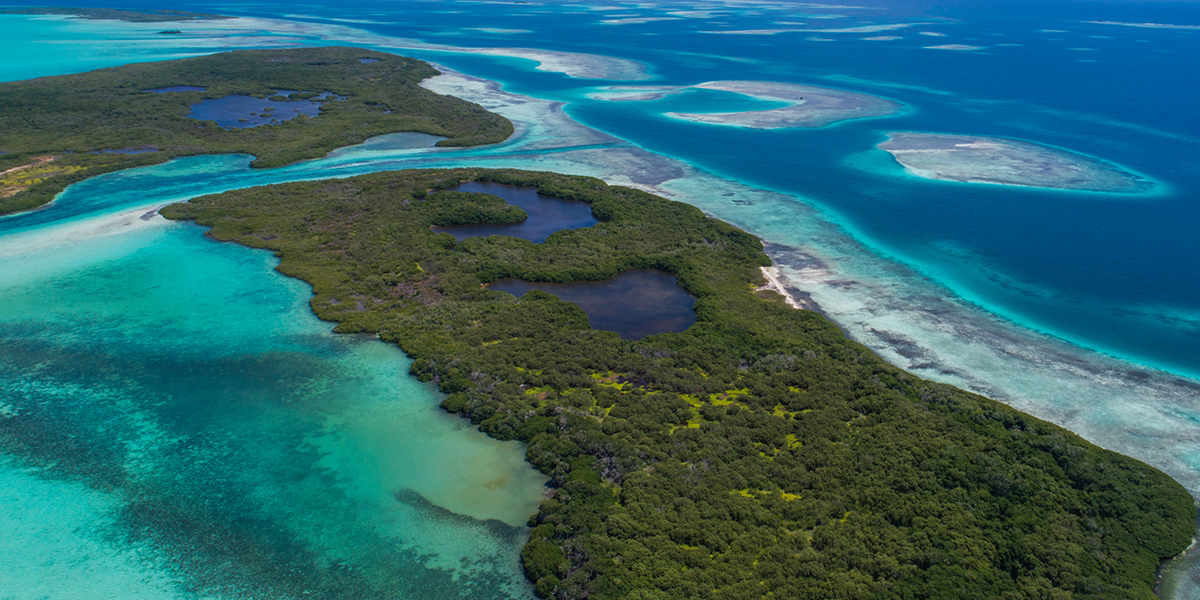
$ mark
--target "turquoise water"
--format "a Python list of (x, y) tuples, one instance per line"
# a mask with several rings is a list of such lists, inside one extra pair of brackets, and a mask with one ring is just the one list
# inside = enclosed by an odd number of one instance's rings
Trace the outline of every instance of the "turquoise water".
[[(455, 79), (430, 84), (498, 110), (517, 123), (518, 135), (495, 148), (431, 149), (433, 138), (390, 138), (282, 169), (251, 172), (246, 156), (201, 157), (105, 176), (74, 186), (50, 208), (0, 222), (0, 285), (12, 303), (3, 322), (16, 366), (0, 385), (73, 391), (77, 408), (52, 418), (65, 432), (83, 422), (112, 422), (119, 403), (97, 404), (107, 389), (92, 382), (108, 377), (161, 397), (197, 348), (247, 347), (245, 356), (278, 356), (274, 331), (290, 332), (306, 310), (303, 285), (285, 302), (245, 308), (263, 320), (243, 327), (253, 335), (193, 346), (190, 339), (223, 338), (226, 321), (201, 317), (262, 287), (296, 285), (271, 274), (267, 256), (204, 241), (195, 229), (139, 218), (159, 204), (238, 187), (412, 167), (471, 165), (559, 170), (638, 186), (689, 203), (764, 238), (783, 285), (815, 302), (853, 337), (913, 373), (987, 394), (1070, 428), (1102, 446), (1151, 462), (1200, 493), (1200, 251), (1194, 241), (1200, 126), (1193, 95), (1197, 30), (1105, 24), (1087, 21), (1200, 25), (1197, 7), (1184, 3), (1025, 3), (932, 5), (872, 1), (870, 10), (759, 3), (751, 10), (714, 6), (648, 5), (595, 10), (574, 5), (364, 2), (353, 7), (197, 4), (192, 9), (246, 15), (246, 20), (181, 24), (183, 36), (156, 36), (162, 26), (2, 16), (4, 79), (17, 79), (244, 47), (349, 43), (421, 57), (486, 81)], [(1148, 194), (1114, 195), (933, 181), (912, 176), (876, 146), (891, 130), (1005, 137), (1057, 147), (1103, 160), (1157, 182)], [(170, 549), (158, 533), (129, 537), (129, 523), (113, 516), (132, 504), (104, 478), (116, 459), (81, 451), (79, 474), (53, 470), (33, 451), (9, 450), (5, 477), (34, 497), (72, 498), (82, 508), (46, 525), (53, 532), (95, 531), (87, 564), (110, 575), (114, 586), (141, 572), (146, 598), (162, 590), (177, 594), (206, 567), (168, 568)], [(906, 105), (902, 114), (806, 130), (757, 130), (683, 122), (663, 113), (764, 110), (776, 105), (726, 93), (693, 91), (644, 102), (609, 102), (588, 97), (610, 85), (684, 86), (732, 78), (826, 86), (885, 97)], [(152, 280), (185, 266), (208, 246), (268, 262), (225, 266), (227, 297), (151, 292), (130, 284), (104, 288), (106, 281)], [(422, 533), (422, 549), (445, 543), (449, 557), (477, 530), (451, 519)], [(298, 372), (360, 373), (359, 360), (315, 358), (320, 352), (293, 350)], [(1196, 597), (1198, 568), (1184, 559), (1168, 566), (1171, 596)], [(444, 506), (427, 487), (397, 484), (385, 487), (430, 515), (446, 516), (418, 499)], [(127, 261), (126, 243), (163, 254), (160, 270), (140, 269)], [(252, 414), (255, 427), (286, 439), (309, 426), (282, 427), (268, 410)], [(223, 422), (213, 415), (166, 431), (191, 435)], [(282, 393), (298, 411), (324, 383)], [(403, 357), (379, 358), (396, 379), (384, 387), (405, 385)], [(150, 375), (142, 366), (169, 349), (169, 375)], [(231, 366), (223, 388), (231, 393), (254, 383)], [(313, 487), (299, 505), (335, 504), (326, 488)], [(637, 72), (608, 59), (639, 60), (650, 79), (621, 80)], [(289, 523), (296, 513), (270, 504), (265, 521)], [(584, 57), (512, 53), (510, 47), (586, 53)], [(541, 491), (536, 476), (512, 496), (533, 502)], [(323, 334), (335, 346), (374, 348), (382, 345)], [(81, 369), (61, 386), (46, 364)], [(454, 46), (484, 46), (512, 56), (456, 52)], [(238, 462), (282, 451), (254, 444)], [(148, 319), (179, 335), (153, 337), (158, 327), (125, 325)], [(626, 14), (675, 20), (614, 24)], [(141, 440), (142, 432), (111, 429), (112, 439)], [(362, 532), (345, 531), (329, 547), (345, 547)], [(510, 565), (488, 581), (520, 581)], [(46, 578), (68, 588), (74, 575), (61, 571)], [(165, 428), (174, 418), (155, 412), (146, 421)], [(38, 316), (74, 296), (56, 319)], [(286, 539), (310, 540), (318, 537), (316, 526)], [(405, 563), (416, 574), (427, 568), (415, 558)], [(496, 558), (516, 547), (494, 542)], [(673, 15), (695, 9), (716, 11), (706, 15)], [(163, 472), (184, 467), (162, 458)], [(435, 394), (422, 404), (437, 415)], [(37, 508), (13, 499), (17, 512)], [(181, 408), (201, 403), (179, 395)], [(301, 465), (302, 452), (282, 462)]]
[[(0, 373), (0, 444), (6, 527), (2, 543), (22, 558), (0, 568), (0, 587), (15, 598), (73, 598), (86, 589), (120, 598), (195, 597), (280, 598), (311, 594), (327, 598), (508, 598), (529, 596), (517, 556), (527, 536), (526, 519), (537, 508), (545, 478), (526, 465), (520, 444), (496, 442), (441, 411), (436, 390), (407, 376), (408, 361), (398, 349), (365, 336), (334, 336), (308, 309), (309, 286), (277, 275), (271, 254), (207, 241), (199, 227), (133, 217), (120, 234), (89, 237), (94, 230), (50, 230), (22, 236), (22, 247), (43, 249), (0, 257)], [(97, 586), (83, 585), (92, 571), (101, 574)]]

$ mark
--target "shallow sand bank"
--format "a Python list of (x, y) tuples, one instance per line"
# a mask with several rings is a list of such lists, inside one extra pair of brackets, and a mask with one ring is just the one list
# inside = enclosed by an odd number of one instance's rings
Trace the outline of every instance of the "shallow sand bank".
[(876, 147), (888, 152), (912, 174), (924, 178), (974, 183), (986, 183), (1072, 190), (1125, 193), (1146, 192), (1154, 186), (1151, 182), (1104, 161), (1068, 151), (1027, 142), (1002, 138), (909, 132), (888, 132), (889, 139)]
[(762, 129), (805, 127), (820, 127), (844, 120), (891, 115), (900, 111), (902, 104), (872, 95), (816, 86), (764, 81), (731, 81), (706, 82), (692, 86), (615, 86), (587, 95), (593, 99), (612, 101), (641, 101), (656, 100), (668, 95), (680, 93), (689, 89), (707, 89), (736, 93), (762, 100), (787, 102), (789, 106), (767, 110), (717, 113), (691, 113), (671, 112), (663, 113), (668, 117), (700, 123)]

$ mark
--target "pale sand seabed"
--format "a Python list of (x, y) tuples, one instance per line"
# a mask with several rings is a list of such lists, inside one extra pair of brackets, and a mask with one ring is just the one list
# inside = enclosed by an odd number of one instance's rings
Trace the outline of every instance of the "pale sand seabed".
[(1180, 25), (1172, 24), (1150, 23), (1116, 22), (1110, 21), (1085, 21), (1083, 23), (1121, 26), (1141, 28), (1162, 29), (1195, 30), (1200, 30), (1200, 25)]
[(912, 174), (923, 178), (973, 183), (985, 183), (1058, 189), (1121, 193), (1135, 193), (1149, 191), (1153, 184), (1114, 165), (1079, 154), (1038, 144), (1004, 138), (908, 132), (888, 132), (889, 139), (876, 147), (889, 153)]
[(970, 51), (981, 50), (984, 48), (980, 46), (976, 46), (957, 44), (945, 44), (947, 45), (929, 46), (924, 49), (948, 50), (955, 51)]
[[(12, 571), (0, 569), (0, 589), (27, 591), (33, 597), (70, 597), (81, 588), (112, 600), (176, 597), (175, 564), (164, 564), (160, 547), (136, 548), (112, 540), (125, 533), (105, 515), (121, 513), (129, 499), (121, 491), (179, 487), (184, 493), (192, 491), (182, 474), (212, 476), (256, 495), (249, 518), (273, 522), (318, 555), (350, 561), (393, 542), (415, 554), (425, 567), (470, 577), (497, 566), (510, 576), (515, 595), (524, 597), (519, 555), (521, 528), (540, 503), (545, 478), (524, 461), (524, 445), (494, 440), (437, 407), (437, 393), (407, 375), (407, 360), (397, 347), (358, 336), (336, 336), (310, 312), (307, 285), (271, 272), (275, 262), (269, 254), (208, 242), (198, 235), (202, 228), (151, 217), (143, 227), (89, 236), (91, 220), (101, 229), (139, 212), (124, 210), (114, 218), (83, 219), (61, 230), (53, 225), (15, 235), (26, 252), (0, 260), (4, 301), (0, 324), (28, 321), (67, 324), (69, 333), (53, 333), (56, 344), (68, 346), (115, 338), (125, 351), (141, 345), (146, 356), (189, 364), (183, 349), (205, 352), (197, 361), (235, 364), (244, 357), (262, 356), (277, 364), (320, 348), (322, 338), (343, 349), (329, 375), (301, 376), (305, 384), (281, 404), (261, 403), (265, 410), (208, 413), (207, 427), (184, 440), (159, 426), (158, 406), (175, 404), (176, 397), (157, 402), (134, 382), (116, 381), (107, 389), (54, 377), (54, 363), (44, 371), (5, 374), (2, 389), (18, 398), (49, 398), (111, 416), (108, 428), (127, 432), (117, 439), (130, 451), (121, 465), (126, 486), (116, 493), (80, 492), (67, 482), (45, 481), (34, 471), (16, 484), (70, 505), (43, 516), (33, 497), (10, 498), (0, 492), (8, 541), (36, 539), (38, 563), (26, 570), (40, 579), (9, 586), (2, 579)], [(317, 421), (302, 445), (283, 443), (306, 419)], [(394, 497), (397, 491), (412, 493), (455, 514), (440, 514), (408, 499)], [(294, 455), (316, 449), (321, 459), (308, 470)], [(2, 404), (0, 418), (16, 417), (24, 408)], [(214, 262), (209, 254), (233, 254), (235, 265)], [(69, 245), (25, 243), (37, 235)], [(234, 398), (216, 395), (234, 410), (245, 407)], [(80, 578), (99, 568), (94, 586)], [(193, 281), (197, 262), (208, 280)], [(161, 312), (162, 306), (186, 306), (189, 310)], [(273, 307), (259, 311), (246, 305), (262, 302)], [(277, 297), (282, 295), (287, 310), (279, 315)], [(331, 356), (320, 351), (318, 365), (327, 364)], [(0, 462), (0, 481), (12, 480)]]
[(691, 89), (705, 89), (731, 92), (762, 100), (786, 102), (788, 106), (766, 110), (717, 113), (690, 113), (668, 112), (663, 114), (668, 117), (699, 123), (761, 129), (808, 127), (821, 127), (845, 120), (884, 116), (896, 113), (904, 107), (898, 103), (872, 95), (816, 86), (764, 81), (713, 81), (690, 86), (611, 86), (602, 91), (587, 94), (589, 98), (610, 101), (643, 101), (654, 100)]
[(181, 36), (163, 36), (156, 33), (162, 29), (162, 24), (96, 21), (59, 16), (43, 17), (65, 21), (82, 32), (93, 31), (111, 32), (115, 28), (141, 34), (141, 38), (121, 39), (121, 43), (157, 48), (186, 47), (190, 52), (179, 57), (196, 55), (195, 48), (207, 48), (216, 51), (229, 48), (281, 48), (305, 45), (320, 39), (349, 41), (383, 50), (393, 49), (400, 50), (406, 49), (439, 51), (519, 58), (538, 62), (537, 70), (560, 73), (573, 77), (586, 79), (643, 80), (651, 78), (645, 65), (633, 60), (583, 53), (523, 48), (467, 47), (425, 43), (420, 40), (389, 37), (342, 25), (316, 24), (265, 18), (243, 17), (218, 21), (175, 22), (171, 26), (184, 32)]
[(930, 25), (934, 23), (898, 23), (896, 24), (873, 25), (839, 28), (769, 28), (734, 30), (723, 31), (719, 30), (703, 31), (698, 33), (729, 35), (774, 35), (784, 33), (867, 33), (896, 30), (921, 25)]

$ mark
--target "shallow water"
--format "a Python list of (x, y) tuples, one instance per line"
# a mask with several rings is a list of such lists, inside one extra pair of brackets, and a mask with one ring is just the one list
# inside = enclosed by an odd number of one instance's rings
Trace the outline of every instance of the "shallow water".
[[(306, 588), (329, 598), (526, 597), (529, 593), (516, 557), (526, 538), (525, 519), (536, 510), (545, 478), (525, 464), (522, 445), (494, 441), (439, 409), (439, 393), (407, 376), (408, 361), (398, 349), (364, 336), (336, 336), (308, 310), (309, 287), (272, 271), (277, 261), (267, 253), (205, 240), (197, 226), (167, 223), (156, 217), (135, 230), (0, 258), (0, 365), (0, 445), (5, 455), (0, 478), (8, 480), (4, 544), (22, 548), (20, 556), (44, 558), (35, 564), (5, 562), (0, 577), (19, 598), (77, 597), (85, 572), (104, 571), (97, 590), (112, 589), (115, 597), (289, 597)], [(63, 510), (39, 512), (32, 498), (52, 498)]]
[(536, 243), (542, 243), (556, 231), (591, 227), (599, 222), (592, 216), (590, 204), (580, 201), (555, 198), (538, 193), (536, 189), (485, 182), (471, 181), (446, 190), (473, 193), (483, 193), (498, 196), (510, 205), (517, 206), (526, 211), (527, 219), (519, 223), (498, 225), (487, 224), (434, 227), (435, 231), (451, 233), (460, 241), (472, 237), (484, 237), (492, 235), (501, 235), (523, 239)]
[[(325, 159), (265, 172), (248, 170), (249, 156), (194, 158), (76, 185), (49, 209), (0, 221), (0, 257), (39, 245), (37, 229), (47, 225), (86, 239), (150, 226), (137, 217), (155, 204), (243, 186), (411, 167), (452, 166), (518, 167), (590, 175), (647, 189), (689, 203), (764, 238), (786, 284), (815, 301), (854, 338), (919, 375), (985, 393), (1074, 430), (1090, 440), (1161, 467), (1196, 493), (1200, 490), (1200, 317), (1200, 253), (1193, 241), (1200, 176), (1190, 166), (1200, 154), (1200, 119), (1186, 89), (1198, 41), (1194, 31), (1085, 23), (1103, 21), (1200, 24), (1194, 5), (1107, 3), (1082, 11), (1072, 3), (1008, 3), (1003, 13), (968, 7), (928, 7), (916, 2), (869, 10), (762, 3), (749, 12), (716, 5), (712, 16), (635, 24), (599, 24), (605, 14), (568, 5), (477, 5), (448, 17), (441, 5), (363, 6), (356, 10), (307, 5), (302, 16), (269, 4), (223, 9), (251, 13), (256, 20), (180, 24), (185, 36), (153, 36), (160, 26), (1, 17), (15, 34), (0, 42), (13, 64), (0, 77), (16, 79), (233, 48), (348, 42), (422, 57), (503, 84), (508, 95), (477, 80), (437, 84), (506, 114), (519, 128), (512, 142), (482, 149), (343, 149)], [(888, 97), (909, 107), (905, 114), (803, 131), (753, 131), (676, 121), (664, 116), (668, 102), (607, 102), (587, 98), (599, 86), (635, 83), (572, 78), (526, 59), (436, 51), (400, 37), (442, 44), (535, 47), (646, 61), (657, 85), (689, 85), (717, 79), (743, 78), (823, 85)], [(931, 181), (912, 176), (876, 146), (893, 130), (995, 136), (1050, 145), (1112, 163), (1155, 182), (1152, 193), (1126, 196)], [(1196, 597), (1198, 566), (1182, 559), (1167, 566), (1172, 597)], [(835, 30), (882, 26), (891, 40), (861, 40), (878, 34)], [(975, 52), (928, 49), (946, 43), (984, 48)], [(806, 29), (813, 32), (763, 34), (762, 29)], [(645, 6), (636, 11), (653, 16), (667, 10)], [(1037, 62), (1042, 76), (1031, 78), (1027, 65)], [(670, 102), (710, 104), (680, 95)], [(756, 34), (704, 33), (745, 29)]]
[(586, 312), (592, 329), (615, 331), (624, 339), (633, 340), (660, 333), (684, 331), (696, 322), (696, 316), (692, 308), (696, 299), (678, 286), (674, 275), (650, 269), (632, 269), (607, 280), (564, 283), (531, 282), (513, 278), (501, 279), (489, 284), (487, 288), (520, 296), (532, 290), (541, 290), (568, 302), (576, 303)]

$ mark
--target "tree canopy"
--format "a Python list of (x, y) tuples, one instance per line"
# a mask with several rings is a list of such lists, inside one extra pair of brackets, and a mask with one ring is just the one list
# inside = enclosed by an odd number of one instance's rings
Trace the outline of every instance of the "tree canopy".
[[(541, 597), (622, 599), (845, 598), (1152, 598), (1158, 561), (1182, 551), (1192, 540), (1195, 505), (1183, 487), (1155, 468), (1096, 446), (1059, 427), (975, 394), (921, 379), (888, 364), (815, 312), (791, 309), (774, 293), (758, 291), (768, 259), (759, 240), (690, 206), (589, 178), (543, 173), (462, 169), (406, 171), (238, 190), (167, 207), (161, 213), (210, 227), (210, 237), (275, 251), (281, 272), (313, 284), (312, 309), (343, 332), (373, 332), (411, 355), (413, 376), (436, 382), (445, 394), (444, 409), (464, 415), (494, 438), (525, 441), (529, 463), (551, 477), (554, 493), (531, 519), (530, 540), (521, 554), (527, 573)], [(592, 330), (582, 309), (537, 290), (518, 298), (480, 285), (506, 276), (545, 282), (604, 279), (631, 268), (654, 268), (675, 274), (680, 285), (696, 297), (697, 323), (687, 330), (628, 341), (611, 332)], [(429, 229), (435, 223), (510, 219), (494, 196), (437, 193), (468, 179), (535, 187), (543, 194), (589, 202), (600, 225), (558, 232), (541, 244), (502, 236), (456, 239)]]
[[(510, 121), (473, 103), (428, 91), (417, 84), (439, 72), (420, 60), (359, 48), (325, 47), (296, 49), (244, 50), (171, 61), (133, 64), (84, 73), (0, 83), (0, 215), (44, 205), (69, 184), (108, 171), (159, 163), (185, 155), (239, 153), (254, 155), (253, 167), (273, 167), (322, 156), (335, 148), (357, 144), (371, 137), (394, 132), (418, 132), (446, 137), (439, 146), (470, 146), (501, 142), (514, 132)], [(235, 94), (267, 98), (282, 90), (305, 92), (304, 97), (329, 92), (339, 98), (323, 102), (316, 118), (297, 117), (281, 123), (243, 128), (226, 128), (187, 116), (194, 104)], [(185, 86), (204, 90), (157, 93), (150, 90)]]

